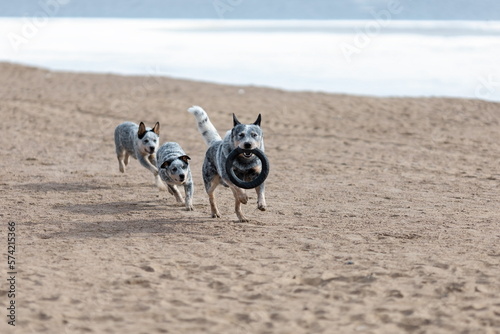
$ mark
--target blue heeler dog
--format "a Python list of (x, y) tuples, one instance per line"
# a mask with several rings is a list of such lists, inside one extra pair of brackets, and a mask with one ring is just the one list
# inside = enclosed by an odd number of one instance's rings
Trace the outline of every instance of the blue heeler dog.
[(114, 135), (115, 137), (116, 152), (119, 163), (119, 168), (122, 173), (126, 172), (124, 167), (128, 165), (129, 157), (131, 156), (136, 159), (155, 176), (155, 185), (163, 191), (165, 188), (158, 174), (158, 170), (156, 164), (156, 155), (155, 153), (159, 145), (159, 140), (160, 124), (157, 122), (153, 128), (147, 128), (142, 121), (139, 125), (132, 122), (124, 122), (116, 127)]
[[(197, 121), (198, 129), (208, 146), (202, 170), (205, 187), (208, 194), (211, 208), (212, 217), (220, 217), (220, 213), (217, 207), (214, 195), (214, 191), (219, 184), (230, 187), (233, 193), (235, 200), (235, 212), (240, 222), (245, 222), (249, 220), (241, 212), (241, 204), (247, 204), (248, 197), (244, 189), (238, 187), (229, 180), (225, 168), (226, 159), (230, 152), (237, 147), (247, 150), (257, 148), (264, 151), (263, 133), (260, 126), (261, 120), (260, 114), (255, 122), (249, 125), (241, 124), (233, 113), (233, 129), (228, 131), (223, 139), (222, 139), (213, 125), (210, 121), (205, 111), (200, 106), (193, 106), (187, 110), (194, 115)], [(242, 180), (250, 180), (260, 173), (261, 169), (261, 161), (253, 154), (242, 153), (234, 161), (235, 174)], [(260, 186), (255, 188), (258, 196), (257, 205), (258, 209), (262, 211), (266, 211), (266, 203), (264, 189), (264, 182)]]
[(166, 183), (170, 194), (174, 195), (178, 203), (182, 203), (183, 201), (177, 186), (184, 186), (185, 196), (185, 200), (184, 200), (187, 212), (193, 210), (192, 200), (194, 189), (189, 163), (190, 157), (184, 152), (179, 144), (174, 142), (167, 142), (160, 147), (157, 153), (157, 165), (161, 179)]

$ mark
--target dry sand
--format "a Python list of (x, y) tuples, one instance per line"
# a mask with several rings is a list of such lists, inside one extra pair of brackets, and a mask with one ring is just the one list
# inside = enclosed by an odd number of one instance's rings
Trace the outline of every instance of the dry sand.
[[(289, 92), (257, 87), (238, 87), (171, 79), (54, 72), (0, 63), (1, 254), (7, 254), (7, 222), (16, 222), (16, 330), (7, 325), (7, 256), (0, 263), (0, 333), (474, 333), (500, 333), (500, 104), (469, 100), (434, 98), (376, 98), (314, 93)], [(237, 223), (231, 191), (224, 188), (217, 189), (222, 219), (209, 218), (210, 209), (200, 174), (205, 145), (187, 108), (195, 103), (204, 107), (221, 134), (232, 126), (231, 112), (236, 112), (241, 122), (251, 122), (262, 112), (267, 152), (272, 168), (267, 183), (268, 212), (257, 211), (255, 191), (249, 191), (250, 201), (243, 209), (250, 223)], [(113, 127), (124, 121), (161, 122), (161, 141), (178, 141), (191, 157), (195, 185), (194, 212), (184, 211), (168, 193), (154, 189), (152, 176), (133, 159), (126, 174), (119, 173), (113, 142)]]

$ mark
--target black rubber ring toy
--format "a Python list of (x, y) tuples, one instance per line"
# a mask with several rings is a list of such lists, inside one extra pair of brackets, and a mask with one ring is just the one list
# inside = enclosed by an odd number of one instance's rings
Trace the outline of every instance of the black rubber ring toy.
[[(237, 147), (228, 155), (225, 166), (228, 176), (232, 183), (241, 188), (246, 189), (251, 189), (255, 188), (259, 186), (265, 181), (268, 176), (269, 172), (269, 161), (264, 152), (257, 148), (252, 150), (245, 150)], [(260, 174), (253, 180), (246, 182), (238, 178), (235, 174), (233, 168), (233, 163), (236, 157), (242, 153), (252, 153), (258, 157), (261, 161), (262, 168)]]

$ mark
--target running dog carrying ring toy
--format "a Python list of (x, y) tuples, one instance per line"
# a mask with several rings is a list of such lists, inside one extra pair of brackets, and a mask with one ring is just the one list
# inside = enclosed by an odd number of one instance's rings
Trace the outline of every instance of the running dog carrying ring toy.
[[(226, 171), (231, 182), (232, 182), (237, 186), (241, 188), (247, 189), (251, 189), (255, 188), (259, 186), (264, 182), (267, 177), (269, 173), (270, 166), (269, 165), (269, 161), (264, 152), (257, 148), (252, 150), (247, 150), (236, 147), (228, 156), (226, 162)], [(233, 163), (236, 157), (242, 153), (251, 153), (255, 155), (261, 162), (262, 167), (261, 171), (258, 176), (254, 179), (250, 181), (246, 182), (238, 178), (235, 174), (233, 168)]]

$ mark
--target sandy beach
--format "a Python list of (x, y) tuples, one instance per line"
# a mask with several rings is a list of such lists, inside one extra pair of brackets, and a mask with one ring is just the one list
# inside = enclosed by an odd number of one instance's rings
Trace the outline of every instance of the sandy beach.
[[(475, 100), (438, 98), (378, 98), (306, 92), (292, 92), (251, 86), (239, 87), (167, 78), (55, 72), (0, 62), (0, 190), (0, 253), (4, 255), (0, 265), (0, 333), (419, 333), (500, 333), (500, 104)], [(216, 191), (222, 218), (213, 220), (200, 172), (206, 148), (193, 117), (185, 110), (192, 105), (202, 105), (221, 135), (231, 128), (233, 111), (243, 123), (252, 123), (260, 112), (271, 172), (266, 182), (267, 212), (257, 210), (255, 191), (248, 191), (251, 200), (242, 209), (251, 222), (241, 224), (235, 219), (232, 191), (221, 187)], [(185, 211), (170, 194), (154, 189), (152, 175), (133, 159), (125, 175), (119, 172), (113, 141), (113, 129), (123, 121), (161, 123), (161, 141), (177, 141), (190, 156), (195, 187), (193, 212)], [(7, 254), (8, 222), (15, 224), (15, 298), (9, 298)], [(11, 299), (15, 301), (15, 328), (7, 323)]]

